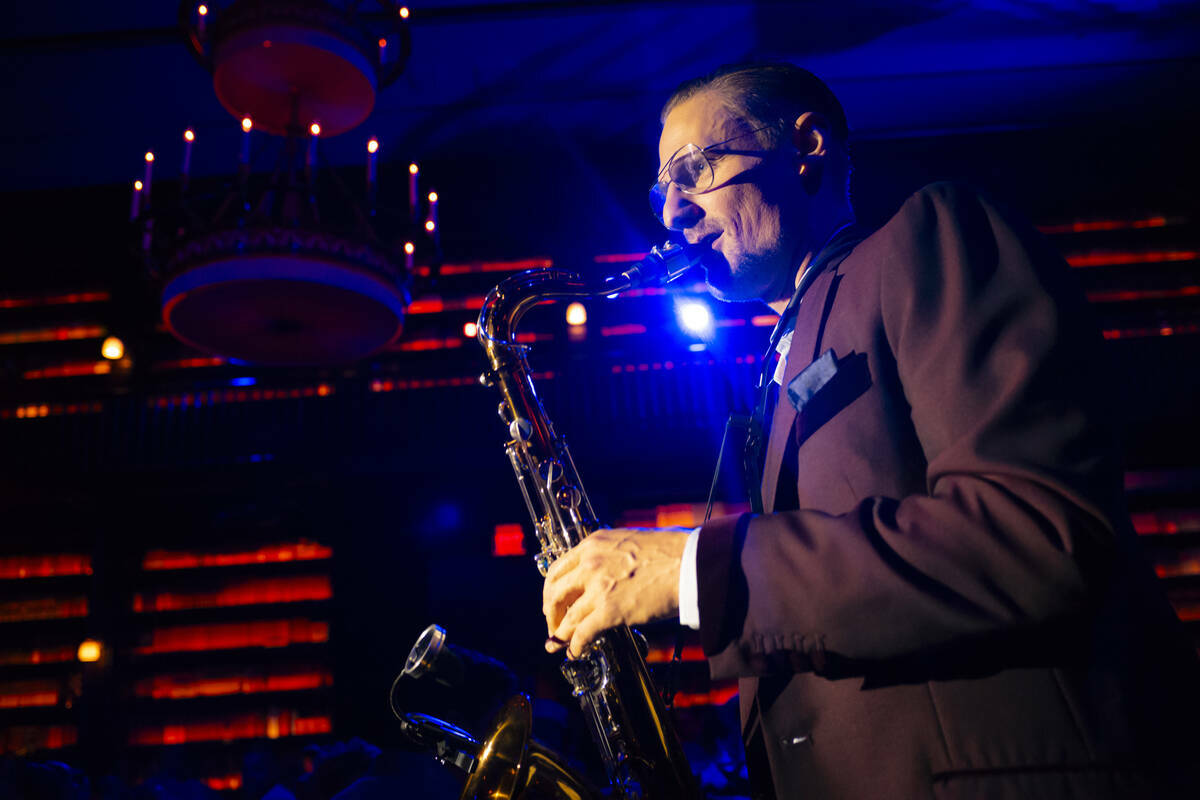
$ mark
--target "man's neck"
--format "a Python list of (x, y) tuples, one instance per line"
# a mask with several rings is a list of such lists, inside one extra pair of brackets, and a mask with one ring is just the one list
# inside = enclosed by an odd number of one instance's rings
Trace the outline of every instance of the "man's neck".
[[(767, 302), (768, 307), (778, 315), (782, 315), (791, 299), (792, 295), (803, 277), (812, 264), (817, 254), (831, 241), (834, 236), (848, 225), (854, 222), (853, 215), (842, 219), (827, 227), (825, 235), (819, 239), (821, 243), (816, 249), (809, 249), (805, 251), (795, 272), (794, 277), (786, 292), (774, 300)], [(814, 241), (818, 240), (815, 236)]]

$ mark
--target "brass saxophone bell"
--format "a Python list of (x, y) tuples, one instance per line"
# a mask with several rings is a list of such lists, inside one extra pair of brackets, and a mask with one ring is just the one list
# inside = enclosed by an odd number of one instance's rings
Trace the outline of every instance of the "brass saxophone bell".
[(523, 693), (510, 699), (496, 717), (478, 753), (476, 764), (463, 789), (460, 800), (532, 800), (545, 798), (556, 800), (598, 800), (602, 796), (573, 770), (561, 763), (555, 754), (531, 738), (532, 712), (530, 701)]

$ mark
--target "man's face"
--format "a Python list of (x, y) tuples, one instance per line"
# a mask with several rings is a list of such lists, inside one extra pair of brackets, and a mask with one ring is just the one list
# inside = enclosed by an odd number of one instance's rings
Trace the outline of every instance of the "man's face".
[[(803, 194), (795, 174), (789, 171), (788, 147), (781, 151), (763, 151), (754, 136), (746, 136), (707, 152), (715, 177), (710, 191), (688, 196), (672, 183), (668, 190), (662, 219), (667, 228), (681, 232), (688, 243), (698, 249), (711, 293), (720, 299), (731, 301), (758, 299), (770, 301), (790, 295), (797, 264), (798, 243), (804, 215)], [(738, 118), (714, 93), (702, 92), (675, 107), (665, 119), (659, 145), (659, 171), (680, 148), (691, 142), (701, 148), (753, 130), (751, 124)]]

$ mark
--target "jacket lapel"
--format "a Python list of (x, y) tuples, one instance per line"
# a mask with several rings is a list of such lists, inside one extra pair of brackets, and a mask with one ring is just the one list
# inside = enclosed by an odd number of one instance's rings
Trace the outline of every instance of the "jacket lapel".
[(779, 473), (787, 443), (797, 412), (787, 397), (786, 388), (792, 379), (813, 361), (817, 349), (823, 312), (837, 269), (827, 269), (816, 278), (800, 304), (794, 333), (788, 353), (782, 385), (771, 421), (763, 471), (762, 492), (765, 513), (771, 513), (774, 509)]

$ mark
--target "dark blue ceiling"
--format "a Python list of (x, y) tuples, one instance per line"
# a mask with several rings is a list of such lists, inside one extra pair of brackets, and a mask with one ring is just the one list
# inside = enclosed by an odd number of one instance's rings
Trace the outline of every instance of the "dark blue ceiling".
[[(855, 135), (862, 139), (1082, 123), (1104, 125), (1132, 118), (1187, 119), (1195, 116), (1200, 95), (1200, 15), (1195, 2), (985, 0), (897, 3), (851, 0), (835, 3), (603, 2), (474, 2), (431, 0), (412, 4), (412, 56), (406, 74), (380, 94), (373, 114), (361, 128), (323, 143), (324, 156), (338, 164), (361, 160), (362, 141), (376, 134), (389, 157), (434, 159), (482, 151), (489, 140), (533, 156), (550, 141), (567, 150), (613, 141), (622, 150), (652, 146), (658, 106), (674, 84), (724, 62), (760, 55), (793, 60), (824, 76), (843, 99)], [(3, 44), (3, 105), (7, 122), (0, 131), (0, 191), (132, 181), (145, 149), (155, 148), (173, 170), (185, 125), (197, 129), (196, 172), (230, 172), (237, 146), (238, 126), (215, 100), (210, 79), (174, 32), (175, 6), (158, 0), (137, 0), (118, 4), (76, 3), (23, 4), (20, 17), (8, 19)], [(603, 171), (605, 165), (588, 154), (592, 168)]]

